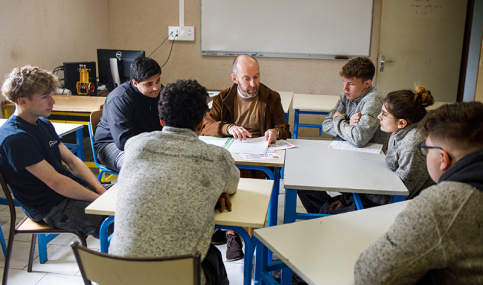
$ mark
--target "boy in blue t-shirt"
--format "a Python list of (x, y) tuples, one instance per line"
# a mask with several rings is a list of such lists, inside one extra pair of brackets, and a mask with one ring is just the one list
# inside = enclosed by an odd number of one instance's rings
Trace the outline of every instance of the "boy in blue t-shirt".
[[(60, 138), (56, 133), (52, 124), (45, 118), (50, 115), (55, 102), (51, 94), (58, 86), (58, 81), (51, 73), (33, 66), (24, 66), (13, 70), (6, 78), (1, 89), (3, 95), (17, 106), (15, 112), (0, 128), (0, 170), (25, 213), (34, 221), (44, 221), (52, 227), (77, 231), (87, 235), (98, 237), (100, 224), (104, 221), (104, 216), (85, 214), (85, 207), (106, 191), (88, 167), (63, 144)], [(68, 168), (63, 167), (62, 161)]]

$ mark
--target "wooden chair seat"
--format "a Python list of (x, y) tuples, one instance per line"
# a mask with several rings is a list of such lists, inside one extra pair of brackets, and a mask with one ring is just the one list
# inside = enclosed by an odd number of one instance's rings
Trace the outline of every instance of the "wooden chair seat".
[[(32, 233), (30, 232), (46, 231), (59, 232), (59, 230), (58, 229), (54, 229), (44, 222), (35, 222), (28, 217), (26, 217), (16, 225), (16, 230), (19, 232)], [(68, 232), (70, 231), (65, 231)]]
[(86, 236), (78, 232), (60, 229), (55, 229), (43, 222), (34, 222), (28, 217), (23, 218), (17, 225), (16, 222), (17, 217), (15, 208), (16, 206), (9, 188), (2, 174), (0, 172), (0, 185), (8, 204), (10, 215), (10, 226), (8, 240), (7, 251), (5, 255), (5, 263), (2, 284), (6, 285), (8, 277), (10, 261), (14, 242), (14, 236), (19, 233), (27, 233), (32, 234), (30, 251), (27, 271), (31, 273), (37, 238), (38, 235), (39, 243), (39, 257), (41, 264), (47, 260), (47, 243), (57, 236), (60, 233), (68, 233), (77, 235), (84, 246), (87, 246)]

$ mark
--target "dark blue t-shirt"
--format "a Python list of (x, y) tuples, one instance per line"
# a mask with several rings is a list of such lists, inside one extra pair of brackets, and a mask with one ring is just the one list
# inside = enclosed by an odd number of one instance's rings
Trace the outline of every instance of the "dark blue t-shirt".
[(69, 172), (62, 164), (59, 146), (61, 139), (56, 133), (52, 124), (46, 118), (39, 118), (36, 125), (30, 123), (17, 116), (13, 115), (0, 128), (0, 168), (16, 199), (28, 215), (35, 220), (39, 220), (49, 213), (52, 208), (67, 199), (50, 188), (43, 182), (28, 171), (26, 167), (30, 166), (45, 160), (58, 172), (76, 180), (74, 175)]

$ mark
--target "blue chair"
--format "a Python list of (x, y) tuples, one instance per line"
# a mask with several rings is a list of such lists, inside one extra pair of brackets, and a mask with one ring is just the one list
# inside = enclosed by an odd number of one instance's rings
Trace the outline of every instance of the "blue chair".
[(0, 185), (5, 196), (5, 198), (9, 207), (10, 215), (10, 226), (8, 240), (8, 246), (5, 246), (5, 243), (3, 233), (0, 232), (2, 243), (2, 247), (5, 254), (5, 264), (2, 284), (6, 284), (7, 282), (10, 261), (14, 239), (14, 236), (19, 233), (27, 233), (32, 234), (31, 245), (27, 272), (32, 272), (32, 264), (35, 252), (35, 246), (38, 235), (39, 251), (39, 255), (40, 263), (45, 263), (47, 260), (47, 244), (60, 233), (70, 233), (78, 236), (84, 246), (87, 246), (86, 240), (86, 236), (78, 232), (60, 229), (55, 229), (43, 222), (35, 222), (27, 216), (16, 225), (16, 214), (15, 205), (16, 201), (13, 199), (7, 184), (2, 174), (0, 172)]
[(97, 157), (96, 152), (94, 148), (94, 135), (102, 114), (102, 110), (98, 110), (91, 113), (90, 118), (90, 122), (88, 123), (88, 127), (90, 139), (91, 147), (92, 150), (94, 163), (95, 163), (99, 170), (98, 180), (103, 182), (105, 178), (107, 181), (110, 176), (106, 178), (103, 177), (105, 173), (118, 176), (119, 174), (118, 172), (110, 169), (100, 163)]

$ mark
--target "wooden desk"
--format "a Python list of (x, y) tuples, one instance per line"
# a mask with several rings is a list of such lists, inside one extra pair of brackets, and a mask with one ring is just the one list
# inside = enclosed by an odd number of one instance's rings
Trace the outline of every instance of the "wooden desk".
[[(248, 227), (259, 228), (264, 227), (267, 216), (268, 208), (273, 185), (273, 181), (267, 180), (241, 178), (239, 183), (237, 192), (231, 196), (232, 208), (232, 212), (225, 211), (224, 213), (219, 213), (219, 211), (215, 211), (215, 222), (218, 228), (233, 230), (241, 235), (245, 242), (244, 279), (245, 284), (250, 284), (254, 249), (254, 245), (251, 238), (243, 227)], [(84, 211), (88, 214), (108, 215), (111, 216), (115, 215), (115, 211), (117, 199), (117, 185), (113, 185), (106, 193), (102, 195), (88, 206)], [(107, 231), (109, 227), (113, 222), (112, 217), (105, 220), (102, 224), (99, 237), (101, 244), (101, 252), (108, 252), (108, 236)]]
[[(52, 115), (79, 116), (83, 117), (89, 117), (91, 112), (101, 109), (105, 101), (106, 97), (92, 96), (59, 95), (52, 95), (55, 101), (54, 107), (53, 108)], [(2, 106), (4, 110), (5, 118), (8, 118), (11, 114), (11, 110), (15, 108), (15, 104), (10, 102), (2, 102)], [(88, 118), (87, 121), (53, 120), (53, 122), (72, 123), (87, 125)]]
[[(83, 133), (83, 129), (84, 125), (80, 124), (53, 123), (52, 123), (55, 129), (56, 133), (60, 136), (64, 136), (73, 132), (77, 133), (76, 134), (76, 144), (64, 144), (84, 162), (84, 152)], [(0, 126), (4, 124), (8, 119), (0, 119)]]
[(295, 110), (294, 125), (294, 131), (293, 138), (296, 139), (298, 138), (298, 127), (319, 128), (319, 137), (321, 134), (322, 126), (317, 124), (299, 124), (299, 115), (301, 114), (324, 115), (328, 115), (330, 112), (336, 105), (340, 97), (341, 96), (329, 95), (300, 94), (295, 93), (293, 97), (293, 109)]
[(298, 218), (311, 218), (315, 214), (300, 214), (296, 213), (297, 190), (309, 190), (375, 194), (408, 196), (409, 192), (396, 173), (390, 170), (385, 163), (385, 155), (329, 148), (331, 141), (311, 140), (293, 140), (287, 140), (297, 147), (286, 150), (286, 156), (284, 184), (286, 190), (285, 203), (284, 223), (292, 223)]
[[(407, 205), (408, 201), (397, 203), (321, 218), (273, 227), (255, 230), (254, 235), (257, 241), (257, 246), (255, 277), (255, 284), (261, 284), (262, 280), (266, 282), (269, 268), (266, 261), (267, 247), (272, 251), (288, 266), (300, 276), (309, 284), (354, 284), (354, 267), (359, 255), (389, 229), (396, 217)], [(283, 271), (282, 284), (291, 284), (291, 276)]]
[(232, 153), (232, 157), (236, 160), (235, 161), (236, 166), (240, 169), (249, 169), (260, 170), (264, 172), (268, 175), (269, 179), (273, 181), (273, 188), (269, 205), (268, 222), (269, 227), (277, 225), (278, 207), (278, 200), (280, 185), (280, 171), (283, 166), (284, 168), (285, 154), (285, 150), (277, 150), (276, 153), (281, 157), (277, 159), (261, 160), (242, 160), (240, 155), (236, 153)]
[[(268, 175), (269, 179), (274, 181), (272, 194), (270, 202), (268, 218), (268, 226), (273, 226), (277, 224), (278, 202), (278, 197), (280, 185), (280, 169), (284, 167), (285, 155), (285, 150), (278, 150), (275, 152), (279, 155), (279, 159), (252, 160), (243, 160), (241, 156), (237, 153), (231, 153), (231, 154), (235, 161), (236, 166), (240, 169), (250, 169), (259, 170), (264, 172)], [(209, 136), (199, 136), (201, 140), (213, 138)]]

